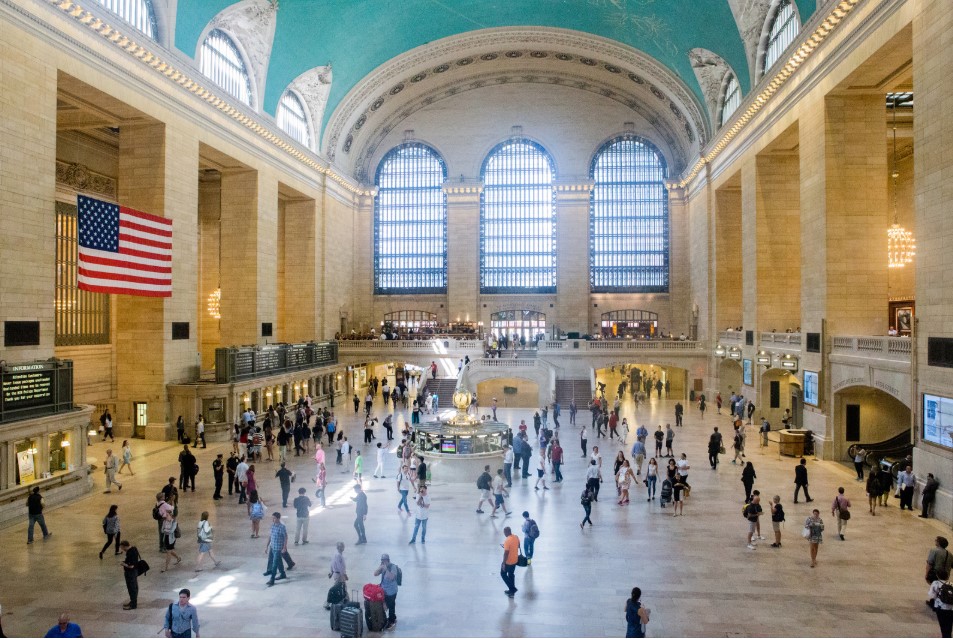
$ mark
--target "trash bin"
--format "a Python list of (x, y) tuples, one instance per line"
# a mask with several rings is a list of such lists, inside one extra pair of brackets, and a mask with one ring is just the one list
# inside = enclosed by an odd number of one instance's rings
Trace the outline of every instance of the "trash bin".
[(695, 401), (695, 393), (694, 389), (691, 389), (689, 395), (689, 399), (692, 403), (693, 402)]

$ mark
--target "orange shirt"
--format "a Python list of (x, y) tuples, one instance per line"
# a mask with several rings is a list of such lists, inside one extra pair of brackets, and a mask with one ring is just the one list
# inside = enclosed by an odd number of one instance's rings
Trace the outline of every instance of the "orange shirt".
[(508, 565), (513, 565), (517, 564), (520, 545), (519, 538), (515, 535), (511, 534), (506, 539), (503, 545), (505, 552), (505, 563)]

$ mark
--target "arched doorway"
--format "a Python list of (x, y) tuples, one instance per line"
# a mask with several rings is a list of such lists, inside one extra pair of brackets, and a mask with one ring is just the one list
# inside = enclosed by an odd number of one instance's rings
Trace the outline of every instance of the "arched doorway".
[(653, 337), (658, 333), (658, 314), (654, 312), (635, 309), (624, 309), (603, 313), (601, 319), (601, 334), (605, 338), (646, 339)]
[(890, 439), (910, 430), (911, 422), (911, 409), (893, 396), (876, 388), (865, 386), (854, 386), (839, 390), (835, 393), (833, 402), (832, 457), (838, 460), (846, 458), (848, 448), (853, 444), (870, 445)]
[(599, 384), (605, 384), (605, 396), (612, 401), (619, 392), (620, 386), (625, 381), (625, 397), (632, 397), (634, 391), (642, 391), (647, 399), (659, 399), (659, 394), (656, 383), (662, 381), (661, 399), (685, 400), (688, 396), (688, 371), (682, 368), (659, 364), (650, 364), (642, 362), (622, 362), (594, 370), (599, 392)]
[(497, 338), (504, 335), (512, 339), (515, 334), (519, 338), (525, 338), (527, 343), (531, 343), (541, 335), (545, 338), (546, 328), (546, 314), (538, 311), (526, 310), (509, 310), (491, 313), (490, 331), (493, 336)]

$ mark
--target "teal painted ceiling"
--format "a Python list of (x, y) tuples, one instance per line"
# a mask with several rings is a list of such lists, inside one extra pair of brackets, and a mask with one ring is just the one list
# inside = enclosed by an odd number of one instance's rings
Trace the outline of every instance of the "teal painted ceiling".
[[(746, 91), (751, 88), (744, 48), (727, 0), (279, 0), (276, 33), (265, 89), (264, 108), (273, 115), (280, 97), (289, 83), (308, 68), (332, 64), (333, 81), (325, 116), (325, 123), (346, 94), (376, 67), (411, 49), (439, 39), (479, 29), (512, 26), (540, 26), (575, 30), (614, 40), (647, 53), (672, 71), (704, 102), (686, 53), (697, 46), (713, 51), (730, 63)], [(187, 55), (194, 56), (199, 38), (211, 18), (234, 2), (230, 0), (177, 0), (175, 46)], [(803, 21), (814, 12), (816, 0), (796, 0)]]

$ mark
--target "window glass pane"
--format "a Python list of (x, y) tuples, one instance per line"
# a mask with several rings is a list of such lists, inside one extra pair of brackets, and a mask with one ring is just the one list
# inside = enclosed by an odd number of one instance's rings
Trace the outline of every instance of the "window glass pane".
[(376, 183), (379, 191), (375, 199), (374, 240), (375, 260), (375, 294), (410, 294), (445, 293), (447, 285), (447, 204), (442, 187), (446, 177), (445, 163), (434, 150), (422, 143), (405, 143), (391, 150), (382, 160), (378, 169)]
[(110, 295), (80, 290), (77, 283), (78, 254), (77, 229), (77, 209), (75, 205), (56, 202), (56, 254), (54, 326), (56, 346), (110, 344)]
[(310, 146), (310, 131), (306, 114), (302, 103), (296, 94), (290, 91), (286, 91), (279, 102), (276, 118), (278, 126), (295, 140), (305, 146)]
[(151, 38), (155, 40), (157, 31), (156, 20), (151, 0), (96, 0), (103, 6)]
[(554, 293), (556, 289), (555, 220), (555, 196), (552, 184), (554, 176), (553, 161), (542, 147), (528, 140), (514, 139), (497, 146), (488, 156), (484, 163), (482, 175), (484, 186), (481, 202), (481, 236), (480, 259), (481, 293)]
[(203, 43), (201, 53), (201, 69), (204, 74), (228, 93), (248, 105), (252, 105), (250, 80), (244, 62), (238, 49), (230, 37), (219, 29), (214, 29), (208, 35)]
[(791, 0), (782, 0), (774, 16), (770, 31), (768, 43), (766, 50), (763, 69), (765, 73), (779, 60), (781, 55), (794, 40), (800, 28), (800, 24)]
[(739, 83), (733, 73), (731, 73), (726, 89), (722, 107), (720, 124), (724, 124), (728, 119), (737, 109), (740, 105), (742, 96)]
[(668, 194), (665, 186), (666, 168), (661, 153), (647, 141), (629, 135), (607, 142), (594, 158), (591, 170), (594, 186), (591, 198), (590, 223), (590, 282), (592, 292), (667, 292), (669, 285), (669, 246)]

